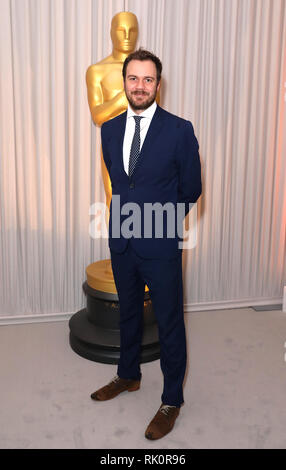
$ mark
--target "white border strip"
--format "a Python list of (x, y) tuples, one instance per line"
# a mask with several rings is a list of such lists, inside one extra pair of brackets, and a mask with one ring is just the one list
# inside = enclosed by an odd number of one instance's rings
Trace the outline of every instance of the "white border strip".
[(282, 304), (282, 297), (274, 298), (268, 298), (250, 299), (246, 299), (221, 301), (217, 301), (187, 304), (184, 305), (184, 309), (185, 313), (213, 310), (231, 309), (234, 308), (243, 308), (247, 307), (250, 308), (254, 306), (278, 305)]
[(69, 313), (62, 313), (40, 314), (30, 314), (18, 316), (0, 316), (0, 326), (17, 324), (40, 323), (47, 322), (64, 321), (68, 321), (75, 312)]
[[(243, 308), (247, 307), (250, 308), (253, 306), (275, 305), (282, 304), (283, 300), (282, 296), (277, 298), (266, 298), (238, 300), (218, 301), (199, 303), (185, 304), (184, 309), (185, 313), (204, 311), (238, 308)], [(36, 323), (60, 321), (67, 321), (77, 312), (68, 312), (66, 313), (36, 314), (31, 314), (16, 316), (11, 315), (1, 316), (0, 314), (0, 326), (17, 324)]]

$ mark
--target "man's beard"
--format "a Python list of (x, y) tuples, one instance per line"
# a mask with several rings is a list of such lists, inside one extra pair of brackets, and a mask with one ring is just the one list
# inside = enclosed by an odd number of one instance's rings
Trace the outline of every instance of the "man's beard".
[[(131, 92), (129, 96), (128, 96), (126, 92), (126, 97), (132, 109), (136, 111), (139, 110), (144, 110), (150, 107), (154, 102), (156, 98), (156, 95), (157, 91), (156, 91), (151, 95), (145, 92), (141, 91), (133, 91), (135, 92)], [(144, 100), (140, 102), (137, 103), (133, 98), (134, 95), (139, 95), (149, 97)]]

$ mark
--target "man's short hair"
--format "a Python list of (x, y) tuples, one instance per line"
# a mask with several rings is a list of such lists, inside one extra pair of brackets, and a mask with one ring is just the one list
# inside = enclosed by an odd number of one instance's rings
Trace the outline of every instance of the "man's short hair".
[(162, 65), (162, 64), (159, 58), (149, 51), (148, 51), (141, 48), (128, 55), (128, 56), (125, 60), (123, 66), (122, 72), (124, 81), (125, 81), (126, 75), (126, 70), (128, 65), (130, 61), (134, 60), (145, 61), (150, 60), (155, 64), (157, 73), (157, 83), (159, 83), (161, 79)]

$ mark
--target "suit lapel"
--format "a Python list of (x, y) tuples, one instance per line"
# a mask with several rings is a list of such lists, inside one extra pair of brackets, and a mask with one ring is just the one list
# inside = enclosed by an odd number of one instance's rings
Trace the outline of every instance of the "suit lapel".
[(118, 141), (118, 157), (120, 162), (120, 166), (123, 172), (126, 176), (128, 179), (128, 176), (125, 171), (124, 169), (123, 156), (123, 144), (125, 132), (126, 123), (127, 115), (127, 111), (125, 111), (125, 112), (118, 116), (118, 117), (115, 130), (116, 134), (116, 138)]
[(144, 155), (151, 151), (153, 144), (157, 137), (158, 137), (163, 125), (163, 114), (162, 110), (163, 109), (158, 106), (157, 107), (151, 122), (146, 136), (143, 144), (141, 150), (140, 155), (136, 164), (133, 174), (134, 175), (144, 160)]
[[(164, 119), (163, 112), (162, 108), (157, 105), (157, 107), (151, 122), (141, 150), (140, 155), (135, 167), (132, 177), (134, 175), (142, 163), (144, 159), (144, 155), (148, 153), (152, 148), (154, 142), (158, 136), (162, 128)], [(123, 144), (125, 132), (126, 123), (127, 115), (127, 111), (118, 116), (116, 126), (114, 130), (116, 134), (116, 138), (118, 141), (118, 157), (120, 160), (120, 165), (126, 177), (129, 178), (124, 169), (123, 156)]]

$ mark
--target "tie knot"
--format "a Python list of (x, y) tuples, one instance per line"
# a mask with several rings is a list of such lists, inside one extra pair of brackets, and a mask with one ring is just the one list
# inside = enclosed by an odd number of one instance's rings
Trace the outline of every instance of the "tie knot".
[(133, 116), (135, 121), (135, 124), (136, 126), (140, 124), (140, 120), (144, 117), (138, 116)]

